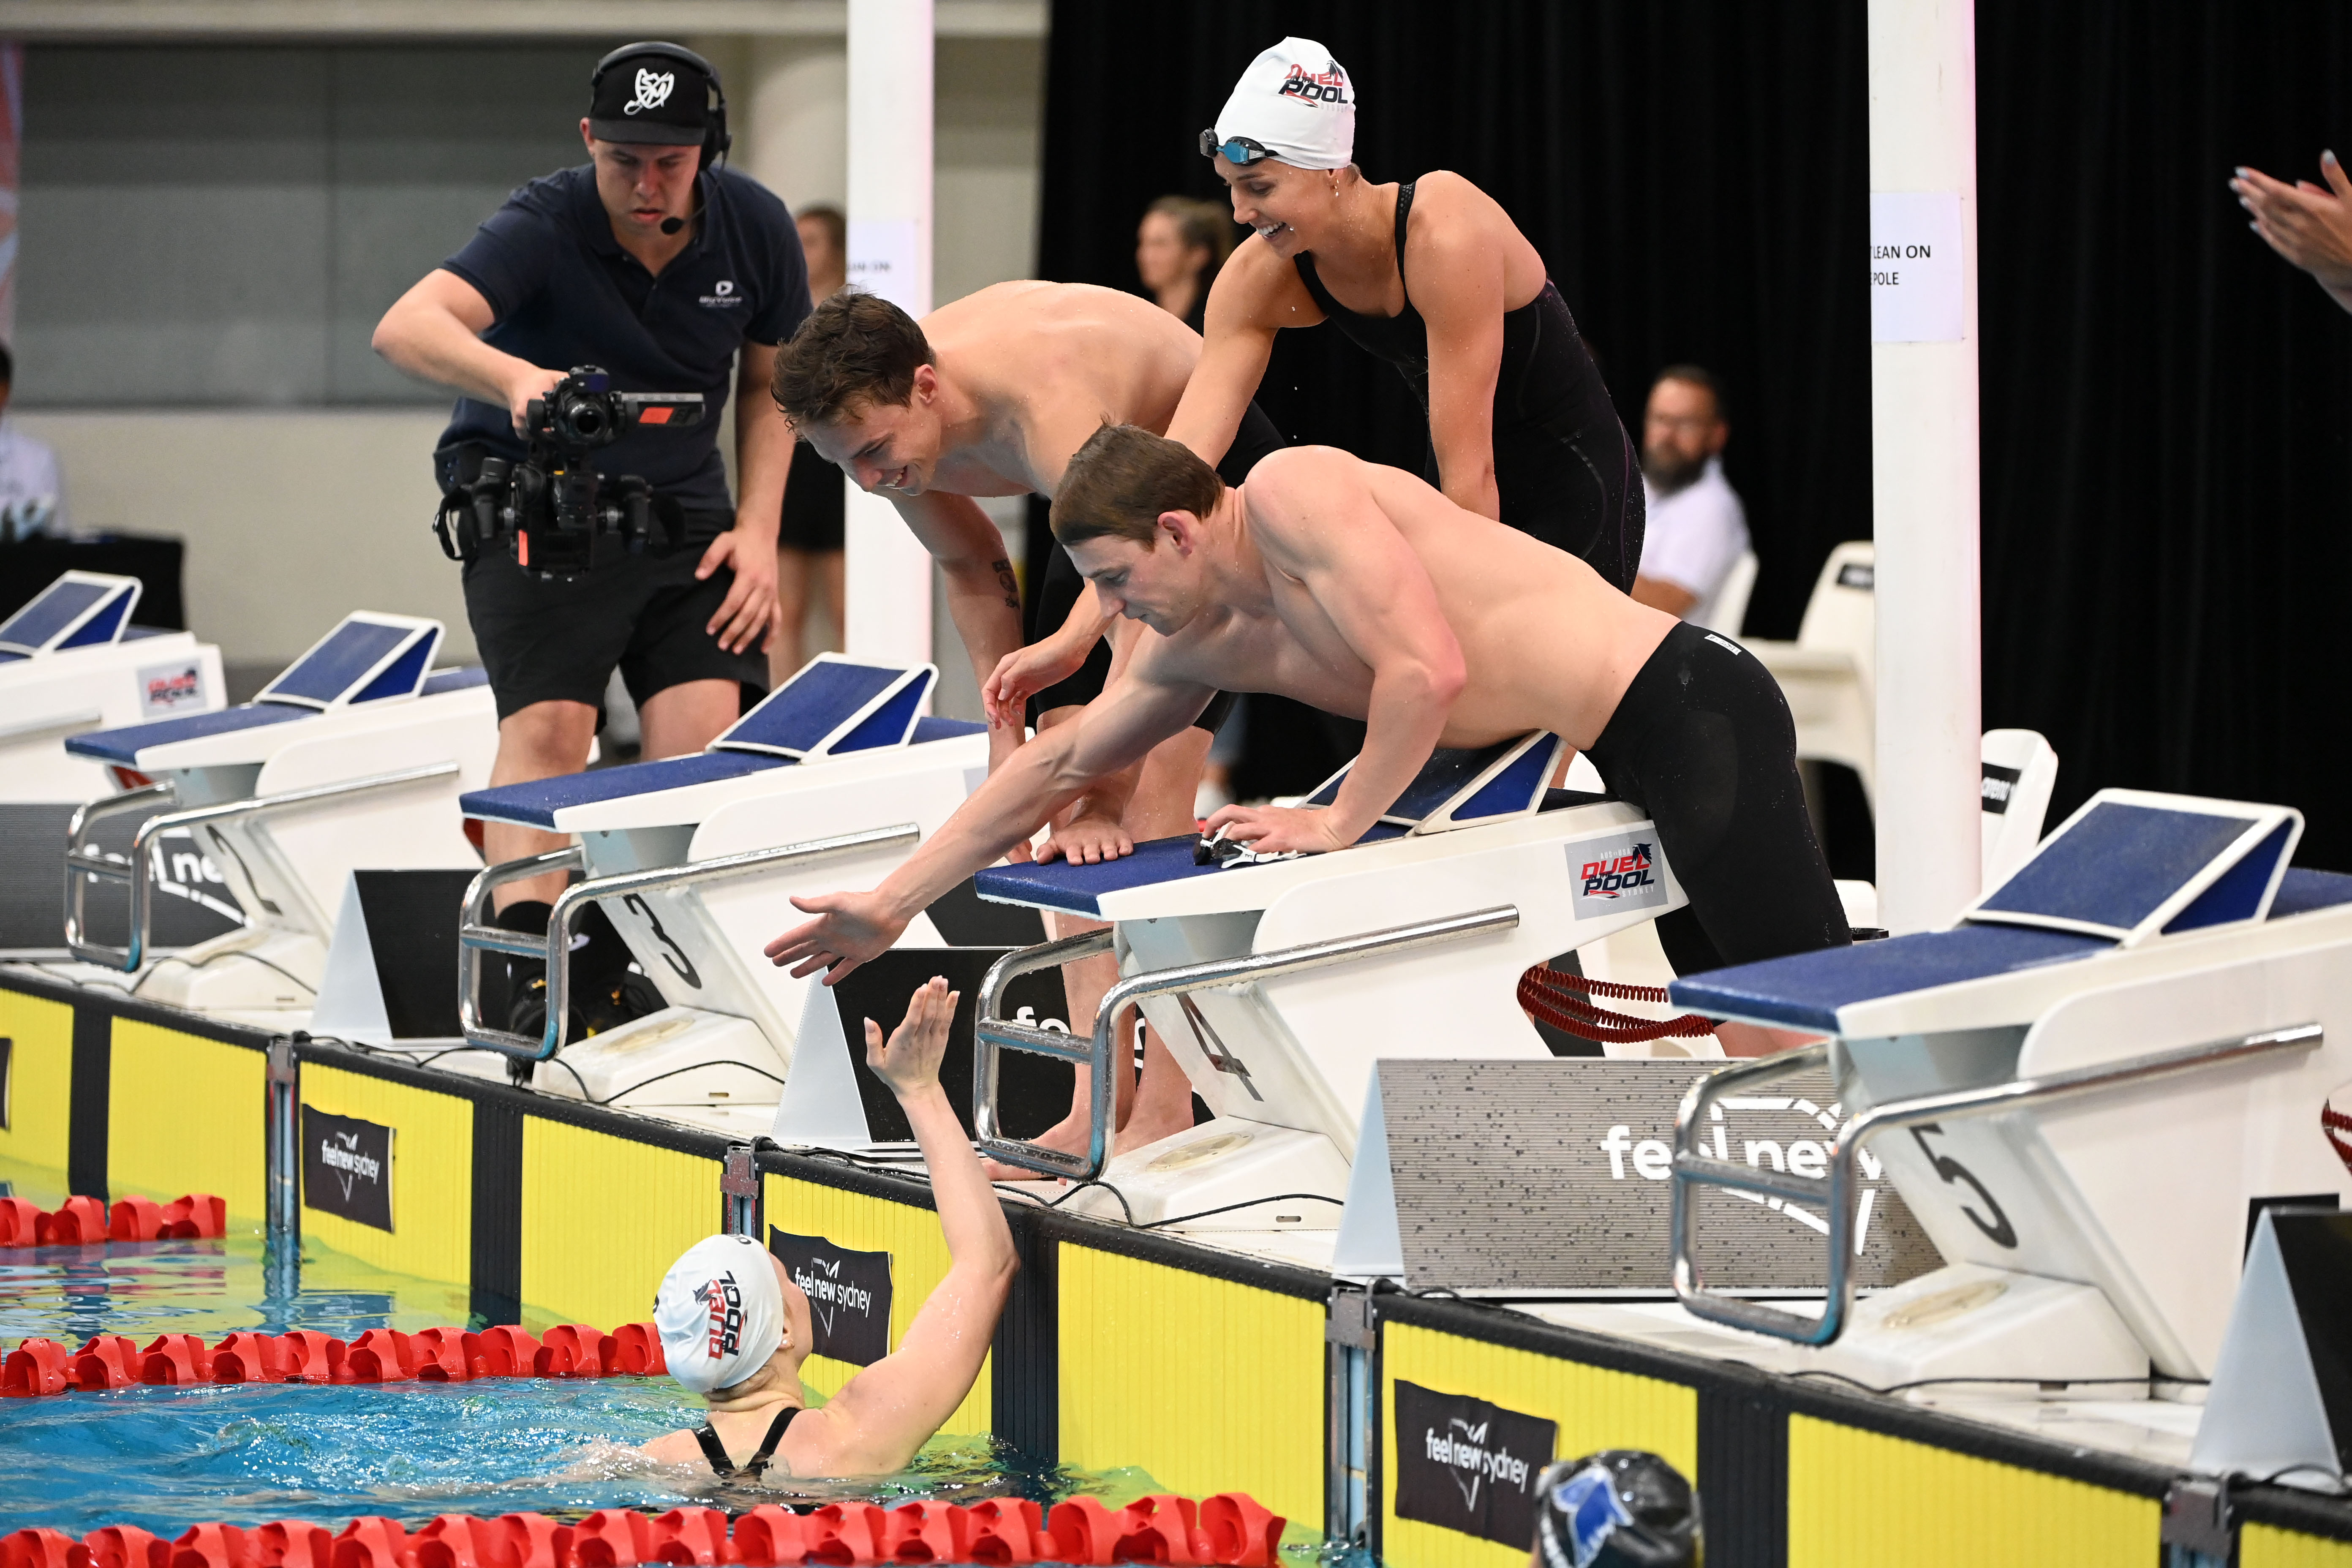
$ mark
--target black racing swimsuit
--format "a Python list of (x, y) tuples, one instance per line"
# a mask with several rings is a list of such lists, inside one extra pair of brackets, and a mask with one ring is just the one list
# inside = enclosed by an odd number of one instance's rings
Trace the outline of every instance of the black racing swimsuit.
[[(1556, 287), (1548, 279), (1535, 300), (1504, 314), (1504, 342), (1492, 412), (1492, 449), (1503, 523), (1586, 560), (1606, 581), (1629, 592), (1641, 557), (1644, 529), (1644, 501), (1635, 447), (1622, 426), (1602, 378)], [(1294, 263), (1306, 288), (1329, 321), (1366, 352), (1394, 365), (1414, 389), (1426, 414), (1429, 405), (1429, 350), (1425, 321), (1410, 300), (1397, 317), (1362, 316), (1339, 304), (1319, 279), (1311, 254), (1301, 254)], [(1396, 202), (1395, 239), (1401, 283), (1414, 182), (1402, 183)], [(1426, 459), (1425, 477), (1438, 483), (1434, 449)]]
[(1588, 754), (1612, 795), (1646, 811), (1687, 905), (1655, 921), (1661, 947), (1678, 975), (1844, 944), (1851, 939), (1845, 916), (1808, 816), (1796, 765), (1793, 721), (1780, 689), (1755, 656), (1732, 640), (1688, 623), (1677, 623), (1637, 673)]
[(778, 1412), (758, 1450), (740, 1468), (735, 1465), (711, 1424), (707, 1420), (693, 1433), (715, 1474), (721, 1478), (758, 1479), (765, 1472), (793, 1420), (801, 1413), (801, 1407), (786, 1406)]

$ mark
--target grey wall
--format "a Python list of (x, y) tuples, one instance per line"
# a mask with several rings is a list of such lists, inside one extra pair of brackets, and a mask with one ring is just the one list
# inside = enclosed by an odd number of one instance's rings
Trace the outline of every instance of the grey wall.
[(26, 405), (64, 406), (444, 403), (444, 395), (408, 381), (369, 351), (368, 335), (388, 303), (461, 244), (517, 184), (585, 157), (574, 128), (598, 44), (544, 47), (37, 47), (28, 50), (19, 233), (17, 393)]

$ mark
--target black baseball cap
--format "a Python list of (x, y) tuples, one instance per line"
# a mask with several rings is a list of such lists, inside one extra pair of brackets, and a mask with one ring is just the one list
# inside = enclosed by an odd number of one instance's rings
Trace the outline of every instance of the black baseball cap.
[(627, 46), (604, 58), (592, 79), (591, 134), (606, 142), (697, 146), (705, 141), (712, 122), (710, 101), (715, 75), (696, 55), (677, 46), (648, 43)]

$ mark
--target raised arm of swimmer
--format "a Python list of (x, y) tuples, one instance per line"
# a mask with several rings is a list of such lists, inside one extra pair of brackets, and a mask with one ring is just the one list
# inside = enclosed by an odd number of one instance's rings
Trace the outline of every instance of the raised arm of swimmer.
[(659, 1437), (644, 1450), (656, 1461), (688, 1465), (703, 1459), (721, 1477), (759, 1476), (767, 1469), (799, 1478), (872, 1476), (900, 1471), (961, 1403), (979, 1373), (1018, 1264), (1006, 1221), (938, 1077), (958, 995), (936, 976), (918, 990), (887, 1045), (876, 1021), (865, 1021), (867, 1064), (896, 1095), (922, 1153), (950, 1265), (891, 1352), (856, 1374), (820, 1409), (804, 1409), (800, 1371), (814, 1342), (811, 1304), (803, 1288), (753, 1236), (715, 1236), (695, 1245), (671, 1268), (656, 1296), (656, 1321), (671, 1375), (709, 1406), (704, 1426)]

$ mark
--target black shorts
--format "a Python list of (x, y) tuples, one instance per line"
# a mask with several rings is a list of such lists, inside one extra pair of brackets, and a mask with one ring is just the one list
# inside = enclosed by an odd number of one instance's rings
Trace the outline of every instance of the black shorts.
[[(1085, 584), (1065, 549), (1056, 541), (1036, 596), (1034, 625), (1035, 637), (1042, 639), (1065, 624)], [(1277, 428), (1254, 401), (1248, 405), (1235, 437), (1216, 470), (1228, 487), (1239, 486), (1258, 460), (1286, 445)], [(1101, 693), (1112, 663), (1109, 639), (1099, 640), (1077, 673), (1034, 696), (1029, 704), (1029, 721), (1034, 727), (1039, 716), (1058, 708), (1086, 705)], [(1234, 700), (1232, 693), (1219, 692), (1193, 724), (1213, 733), (1231, 711)]]
[(638, 704), (669, 687), (698, 679), (730, 679), (745, 689), (747, 699), (768, 687), (766, 655), (759, 650), (727, 654), (705, 628), (730, 589), (734, 574), (725, 567), (700, 583), (693, 575), (708, 543), (728, 520), (688, 513), (688, 543), (666, 553), (620, 557), (572, 582), (545, 582), (520, 568), (504, 550), (486, 551), (464, 569), (463, 585), (469, 624), (492, 688), (499, 720), (536, 702), (559, 699), (599, 707), (615, 667)]
[(844, 473), (839, 468), (823, 458), (808, 442), (796, 442), (781, 517), (778, 546), (812, 554), (836, 552), (844, 551)]
[(1688, 904), (1656, 921), (1661, 945), (1678, 975), (1845, 944), (1851, 934), (1830, 873), (1812, 832), (1795, 762), (1793, 721), (1778, 684), (1754, 656), (1721, 636), (1684, 622), (1676, 626), (1638, 672), (1589, 754), (1612, 794), (1647, 811)]

